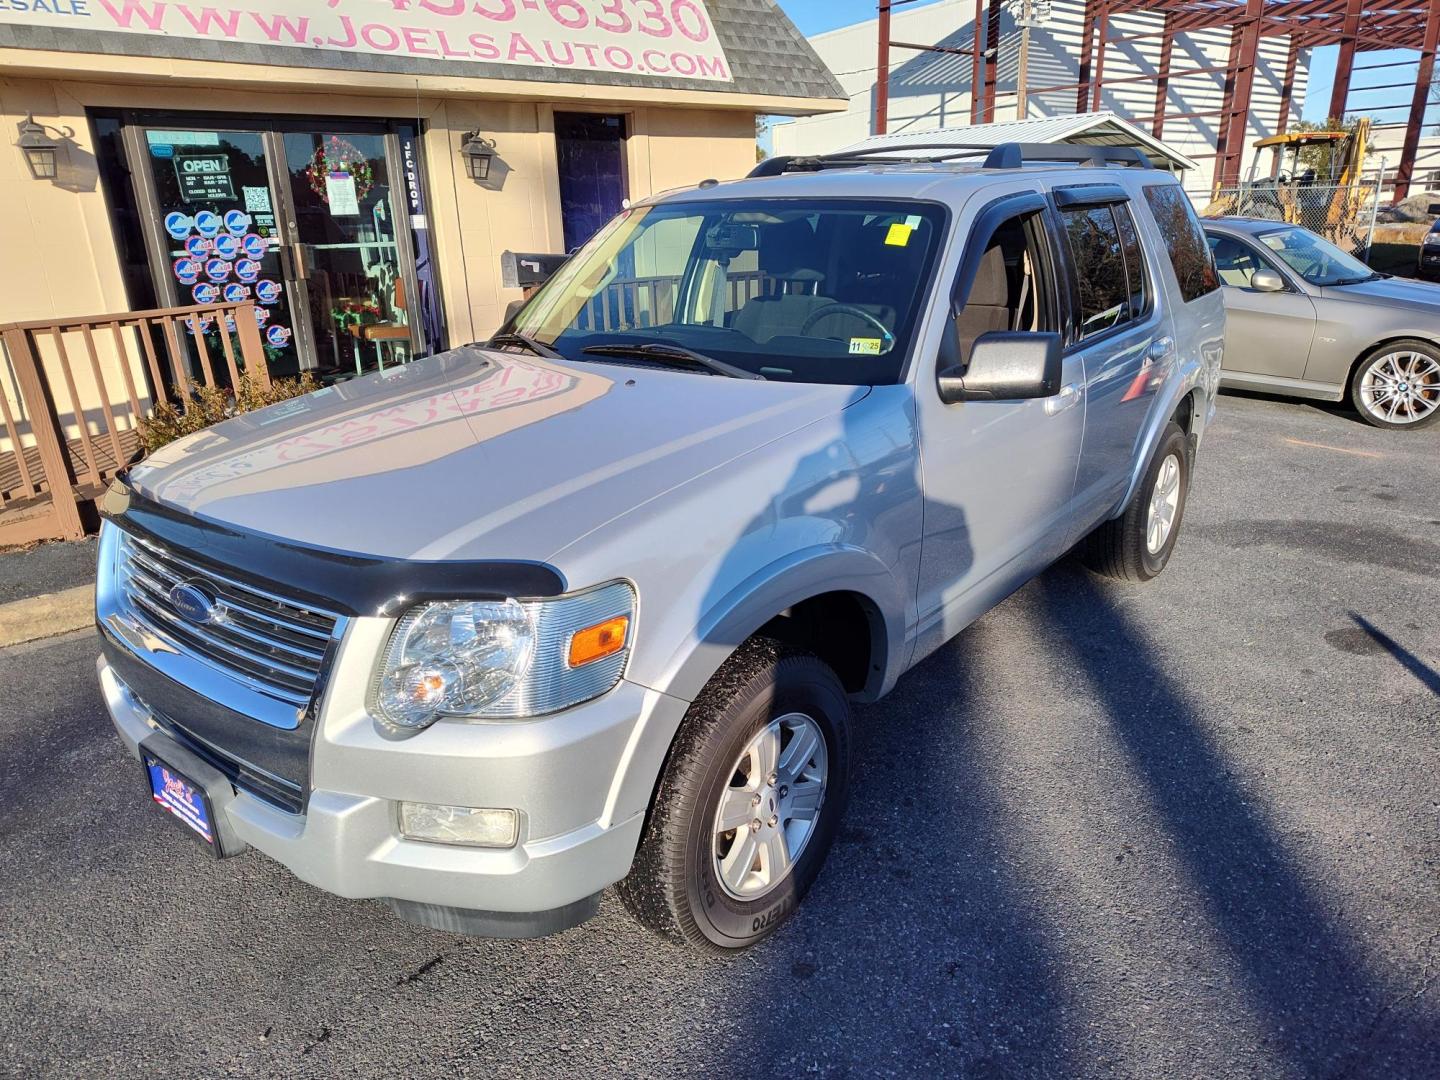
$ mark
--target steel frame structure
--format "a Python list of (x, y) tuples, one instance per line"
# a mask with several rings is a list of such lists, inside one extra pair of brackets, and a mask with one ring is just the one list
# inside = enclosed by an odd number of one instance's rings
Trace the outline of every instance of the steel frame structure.
[[(1078, 113), (1099, 110), (1105, 86), (1146, 82), (1155, 83), (1154, 110), (1148, 122), (1152, 133), (1160, 139), (1166, 119), (1213, 117), (1218, 120), (1216, 185), (1234, 184), (1240, 179), (1255, 66), (1262, 38), (1285, 37), (1288, 44), (1277, 131), (1287, 128), (1299, 52), (1315, 46), (1340, 45), (1329, 116), (1344, 117), (1349, 98), (1357, 53), (1389, 49), (1408, 49), (1419, 53), (1419, 68), (1410, 105), (1401, 159), (1393, 180), (1395, 199), (1408, 196), (1440, 43), (1440, 0), (1087, 0), (1077, 83), (1026, 88), (1029, 95), (1073, 89)], [(887, 130), (890, 53), (893, 48), (972, 57), (971, 123), (992, 122), (995, 115), (1002, 0), (974, 0), (974, 34), (969, 48), (891, 41), (890, 11), (914, 0), (878, 0), (878, 47), (874, 130), (881, 135)], [(1177, 35), (1210, 29), (1230, 30), (1230, 46), (1226, 64), (1171, 70), (1173, 44)], [(1173, 82), (1186, 77), (1223, 75), (1222, 105), (1218, 110), (1167, 117), (1166, 104)], [(1156, 73), (1106, 79), (1104, 72), (1107, 52), (1112, 45), (1147, 40), (1161, 43)], [(1160, 27), (1152, 32), (1112, 35), (1112, 16), (1147, 12), (1161, 17)], [(1358, 89), (1396, 89), (1405, 84)]]

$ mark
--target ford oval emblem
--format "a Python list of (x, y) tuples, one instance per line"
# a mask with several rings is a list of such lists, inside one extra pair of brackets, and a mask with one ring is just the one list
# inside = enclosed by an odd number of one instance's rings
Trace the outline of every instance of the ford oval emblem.
[(216, 598), (197, 585), (189, 583), (180, 583), (172, 587), (168, 595), (172, 607), (183, 617), (190, 622), (202, 625), (218, 621), (220, 609)]

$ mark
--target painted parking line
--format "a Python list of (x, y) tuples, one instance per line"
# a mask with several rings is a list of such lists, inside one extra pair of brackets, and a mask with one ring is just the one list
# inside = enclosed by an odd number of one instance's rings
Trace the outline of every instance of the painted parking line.
[(1292, 445), (1304, 447), (1321, 449), (1370, 458), (1382, 459), (1384, 455), (1379, 452), (1334, 446), (1286, 437), (1282, 441)]

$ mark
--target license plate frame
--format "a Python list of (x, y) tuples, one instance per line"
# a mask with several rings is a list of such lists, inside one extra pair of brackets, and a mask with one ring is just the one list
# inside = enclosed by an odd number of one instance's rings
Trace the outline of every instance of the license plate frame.
[(218, 860), (242, 853), (248, 846), (235, 835), (225, 812), (235, 797), (235, 789), (222, 773), (175, 741), (157, 732), (139, 744), (140, 771), (147, 801)]
[(218, 856), (218, 839), (216, 834), (214, 809), (202, 785), (168, 762), (150, 752), (142, 751), (141, 763), (152, 802), (204, 846)]

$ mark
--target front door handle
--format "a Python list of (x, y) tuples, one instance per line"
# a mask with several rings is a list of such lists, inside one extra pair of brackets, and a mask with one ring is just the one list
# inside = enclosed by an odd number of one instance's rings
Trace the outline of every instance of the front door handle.
[(1069, 384), (1062, 386), (1057, 394), (1046, 398), (1044, 402), (1044, 408), (1047, 415), (1052, 416), (1059, 414), (1078, 404), (1081, 398), (1080, 390), (1078, 384)]
[(1174, 339), (1168, 336), (1164, 336), (1153, 341), (1147, 349), (1144, 358), (1143, 366), (1149, 366), (1155, 363), (1162, 362), (1168, 359), (1172, 353), (1174, 346)]

